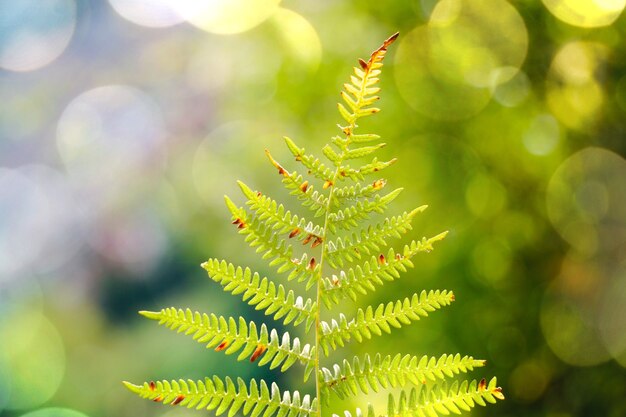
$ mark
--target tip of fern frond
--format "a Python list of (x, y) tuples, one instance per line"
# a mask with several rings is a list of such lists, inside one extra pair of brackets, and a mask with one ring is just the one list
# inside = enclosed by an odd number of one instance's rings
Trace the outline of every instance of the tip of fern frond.
[(142, 387), (131, 383), (127, 381), (122, 381), (122, 382), (127, 389), (132, 392), (139, 394), (141, 390)]
[(387, 46), (394, 42), (398, 37), (400, 33), (398, 32), (396, 32), (396, 33), (392, 35), (384, 42), (385, 46)]
[(137, 312), (141, 315), (147, 318), (155, 320), (160, 320), (161, 318), (161, 313), (159, 312), (155, 312), (142, 310), (142, 311)]
[(425, 211), (428, 207), (428, 205), (423, 205), (416, 208), (409, 213), (409, 216), (412, 217), (417, 214)]
[(432, 241), (437, 241), (441, 240), (445, 238), (449, 232), (450, 231), (445, 231), (435, 236), (430, 239)]

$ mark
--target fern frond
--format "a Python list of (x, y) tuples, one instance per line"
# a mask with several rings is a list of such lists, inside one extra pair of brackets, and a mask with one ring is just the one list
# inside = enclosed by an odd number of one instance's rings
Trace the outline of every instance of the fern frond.
[(360, 183), (353, 184), (336, 188), (333, 194), (333, 204), (338, 205), (345, 200), (356, 200), (370, 197), (380, 190), (386, 185), (386, 181), (383, 179), (379, 179), (368, 185), (363, 185)]
[(288, 280), (292, 280), (296, 279), (300, 282), (307, 280), (307, 290), (316, 282), (320, 266), (312, 256), (311, 260), (305, 252), (300, 258), (293, 258), (293, 246), (286, 243), (287, 241), (277, 234), (272, 227), (263, 222), (258, 222), (255, 217), (251, 217), (245, 209), (237, 206), (225, 195), (226, 204), (232, 214), (233, 224), (236, 224), (240, 234), (245, 235), (245, 240), (252, 248), (256, 248), (256, 253), (263, 253), (262, 258), (269, 261), (269, 266), (276, 267), (279, 273), (288, 273)]
[(365, 219), (369, 218), (369, 214), (373, 212), (382, 213), (387, 209), (388, 204), (392, 201), (402, 192), (403, 188), (398, 188), (383, 196), (376, 195), (373, 200), (357, 201), (356, 204), (329, 214), (327, 226), (332, 233), (335, 233), (337, 228), (350, 229), (358, 227), (359, 223)]
[(344, 91), (341, 92), (341, 96), (345, 104), (338, 103), (338, 109), (341, 115), (351, 127), (355, 125), (358, 119), (378, 112), (380, 109), (370, 106), (380, 98), (374, 94), (379, 92), (379, 88), (375, 87), (379, 80), (377, 76), (381, 73), (382, 63), (389, 45), (394, 42), (399, 34), (395, 34), (385, 41), (381, 47), (374, 51), (367, 62), (359, 60), (360, 67), (354, 67), (354, 75), (350, 77), (351, 83), (344, 84)]
[(274, 320), (283, 319), (284, 325), (293, 322), (294, 327), (306, 321), (306, 332), (316, 320), (317, 304), (310, 299), (303, 300), (300, 296), (296, 297), (293, 290), (286, 291), (282, 284), (277, 285), (266, 277), (261, 279), (259, 274), (247, 268), (236, 267), (232, 264), (216, 259), (210, 259), (201, 265), (205, 269), (212, 280), (222, 285), (224, 290), (237, 294), (242, 294), (242, 298), (258, 310), (265, 310), (266, 315), (274, 315)]
[(330, 324), (324, 321), (320, 323), (321, 330), (320, 343), (327, 357), (330, 348), (335, 349), (353, 338), (359, 342), (371, 338), (372, 333), (376, 335), (382, 335), (382, 331), (390, 333), (392, 327), (399, 328), (428, 315), (428, 313), (450, 304), (454, 299), (454, 294), (450, 291), (431, 290), (430, 292), (422, 291), (419, 295), (415, 294), (410, 298), (380, 305), (375, 309), (369, 306), (364, 310), (360, 308), (357, 311), (356, 317), (349, 321), (341, 313), (338, 320), (333, 319)]
[(425, 210), (428, 206), (424, 205), (417, 208), (408, 213), (404, 212), (402, 215), (384, 219), (383, 221), (374, 226), (370, 226), (365, 230), (361, 230), (360, 235), (353, 233), (351, 237), (338, 238), (333, 241), (329, 241), (326, 245), (326, 254), (329, 264), (334, 268), (343, 267), (344, 261), (348, 262), (352, 262), (356, 259), (361, 259), (362, 253), (369, 254), (373, 251), (379, 251), (381, 246), (387, 246), (386, 238), (391, 237), (401, 237), (401, 233), (405, 233), (412, 228), (411, 225), (412, 220), (415, 215)]
[(307, 155), (304, 148), (298, 147), (289, 137), (284, 137), (285, 142), (290, 152), (294, 155), (295, 159), (303, 164), (307, 168), (308, 172), (320, 180), (324, 181), (325, 189), (331, 183), (334, 175), (333, 171), (325, 166), (319, 159), (311, 155)]
[(441, 415), (449, 415), (450, 413), (461, 414), (461, 410), (468, 411), (477, 405), (485, 406), (486, 402), (495, 403), (497, 399), (503, 400), (504, 396), (500, 387), (497, 387), (497, 381), (494, 376), (487, 385), (485, 378), (478, 382), (474, 380), (470, 383), (463, 381), (460, 385), (455, 381), (448, 390), (446, 383), (439, 386), (430, 387), (425, 385), (412, 389), (408, 398), (406, 392), (402, 391), (397, 403), (392, 394), (389, 395), (387, 417), (437, 417)]
[(218, 416), (228, 411), (228, 417), (233, 417), (240, 409), (245, 416), (256, 417), (264, 412), (263, 416), (277, 415), (275, 417), (304, 417), (317, 413), (318, 402), (306, 394), (302, 399), (298, 391), (291, 392), (287, 391), (281, 392), (277, 385), (273, 382), (269, 388), (263, 379), (258, 384), (255, 379), (251, 380), (248, 387), (242, 378), (237, 378), (237, 387), (231, 378), (227, 377), (223, 380), (215, 376), (202, 381), (182, 380), (146, 382), (142, 385), (135, 385), (125, 381), (124, 385), (131, 391), (144, 398), (165, 404), (178, 405), (188, 408), (214, 410)]
[(283, 333), (282, 340), (275, 329), (269, 331), (264, 323), (258, 331), (255, 322), (247, 323), (244, 318), (240, 317), (236, 320), (232, 317), (227, 318), (213, 314), (208, 315), (197, 312), (193, 312), (189, 309), (184, 310), (171, 307), (157, 312), (143, 311), (139, 312), (144, 316), (157, 321), (168, 328), (187, 335), (192, 335), (193, 339), (209, 348), (215, 347), (215, 351), (223, 351), (227, 354), (232, 354), (241, 350), (236, 360), (241, 361), (249, 356), (251, 363), (259, 359), (259, 367), (270, 362), (270, 370), (282, 364), (281, 371), (285, 371), (297, 361), (306, 366), (305, 380), (314, 367), (315, 348), (307, 344), (301, 347), (300, 340), (296, 337), (292, 341), (288, 332)]
[(320, 298), (329, 309), (333, 303), (337, 304), (346, 297), (356, 300), (358, 293), (366, 294), (368, 290), (375, 291), (375, 284), (383, 285), (384, 281), (391, 281), (400, 277), (400, 272), (405, 272), (407, 267), (413, 267), (412, 257), (421, 252), (430, 252), (433, 248), (433, 243), (443, 239), (447, 235), (447, 231), (428, 239), (424, 238), (420, 241), (413, 241), (404, 247), (402, 253), (396, 254), (392, 247), (386, 255), (381, 254), (377, 257), (373, 256), (370, 260), (365, 262), (361, 265), (340, 272), (339, 276), (335, 275), (323, 278), (324, 288)]
[(359, 390), (368, 395), (370, 386), (375, 393), (381, 388), (405, 386), (408, 381), (417, 386), (427, 383), (427, 379), (434, 381), (472, 370), (476, 367), (481, 367), (485, 365), (485, 360), (477, 360), (470, 356), (452, 355), (443, 355), (438, 358), (425, 356), (421, 357), (397, 354), (393, 358), (389, 355), (383, 357), (377, 353), (373, 360), (366, 353), (362, 361), (356, 356), (351, 363), (345, 359), (341, 365), (335, 364), (331, 370), (323, 367), (320, 371), (320, 378), (325, 382), (323, 391), (327, 400), (331, 390), (341, 398), (358, 394)]
[(270, 227), (277, 233), (289, 233), (291, 237), (295, 237), (299, 240), (306, 244), (312, 241), (312, 247), (319, 245), (322, 241), (323, 232), (321, 227), (310, 222), (293, 214), (282, 205), (278, 203), (273, 199), (258, 192), (255, 192), (242, 182), (237, 181), (243, 193), (248, 199), (247, 204), (250, 208), (256, 214), (255, 218)]
[(347, 169), (344, 174), (344, 175), (356, 180), (364, 180), (366, 175), (379, 172), (388, 167), (394, 164), (398, 159), (394, 158), (388, 161), (379, 161), (376, 157), (370, 163), (363, 165), (356, 169)]

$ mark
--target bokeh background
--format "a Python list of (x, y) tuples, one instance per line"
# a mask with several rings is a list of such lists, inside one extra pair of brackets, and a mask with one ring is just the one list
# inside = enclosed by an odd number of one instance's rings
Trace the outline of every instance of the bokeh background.
[(497, 376), (508, 399), (473, 416), (626, 416), (626, 134), (626, 0), (428, 0), (386, 1), (234, 0), (0, 0), (0, 415), (37, 417), (192, 416), (202, 413), (145, 402), (127, 392), (119, 381), (203, 377), (207, 375), (261, 377), (311, 393), (310, 386), (300, 386), (298, 366), (285, 375), (235, 361), (138, 317), (137, 310), (177, 306), (271, 322), (208, 279), (198, 264), (210, 257), (225, 258), (267, 274), (273, 273), (233, 230), (221, 195), (228, 194), (241, 203), (236, 179), (281, 199), (288, 199), (262, 151), (267, 148), (290, 169), (295, 169), (280, 138), (286, 134), (314, 153), (336, 133), (338, 93), (359, 56), (364, 58), (394, 31), (402, 34), (386, 59), (380, 114), (366, 123), (388, 143), (380, 158), (400, 158), (385, 174), (391, 187), (404, 186), (394, 214), (427, 203), (430, 208), (415, 221), (411, 239), (451, 230), (433, 253), (417, 257), (415, 270), (363, 300), (365, 304), (389, 301), (423, 289), (454, 289), (458, 301), (433, 317), (352, 350), (436, 355), (459, 352), (489, 361), (469, 377)]

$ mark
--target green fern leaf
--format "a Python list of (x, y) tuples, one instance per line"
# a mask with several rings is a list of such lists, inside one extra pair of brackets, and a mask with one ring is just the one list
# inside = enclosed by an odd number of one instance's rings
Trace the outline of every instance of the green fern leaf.
[(288, 148), (294, 156), (296, 160), (302, 163), (312, 175), (323, 181), (325, 185), (330, 182), (333, 177), (333, 173), (331, 169), (326, 167), (319, 159), (311, 155), (305, 154), (305, 149), (298, 147), (289, 137), (283, 137)]
[(411, 390), (408, 399), (406, 392), (402, 391), (397, 402), (391, 393), (389, 396), (387, 417), (436, 417), (452, 413), (461, 414), (461, 410), (468, 411), (477, 404), (483, 406), (488, 402), (495, 403), (497, 399), (504, 399), (501, 388), (497, 387), (497, 381), (494, 376), (488, 385), (484, 378), (478, 383), (475, 379), (470, 383), (463, 381), (460, 385), (455, 381), (449, 389), (445, 383), (440, 386), (422, 386)]
[(310, 299), (303, 300), (300, 296), (296, 297), (292, 289), (287, 291), (281, 283), (277, 285), (265, 277), (261, 279), (258, 273), (254, 273), (248, 268), (243, 269), (217, 259), (210, 259), (201, 265), (208, 273), (211, 279), (221, 284), (225, 290), (237, 294), (242, 293), (243, 299), (251, 305), (255, 305), (257, 310), (264, 309), (266, 315), (274, 314), (274, 320), (283, 319), (284, 325), (292, 322), (295, 326), (306, 321), (306, 332), (316, 320), (317, 304)]
[[(375, 417), (375, 413), (372, 405), (368, 403), (368, 410), (367, 417)], [(344, 411), (344, 415), (342, 416), (335, 414), (331, 415), (334, 417), (352, 417), (352, 414), (348, 411)], [(356, 408), (355, 417), (363, 417), (363, 414), (360, 408)]]
[[(316, 262), (314, 257), (309, 259), (308, 254), (304, 253), (300, 258), (294, 258), (293, 252), (294, 252), (293, 246), (288, 244), (280, 235), (276, 234), (273, 228), (264, 222), (258, 222), (255, 217), (250, 217), (245, 209), (238, 207), (227, 197), (225, 197), (226, 203), (232, 214), (233, 222), (239, 230), (239, 233), (246, 236), (245, 240), (252, 248), (256, 248), (257, 253), (263, 253), (262, 258), (268, 260), (270, 266), (277, 267), (278, 273), (289, 273), (287, 279), (290, 281), (295, 279), (299, 282), (307, 280), (307, 289), (311, 287), (316, 282), (320, 266)], [(290, 237), (294, 236), (290, 233)]]
[(379, 251), (381, 246), (387, 246), (386, 238), (391, 237), (401, 238), (401, 234), (411, 230), (411, 221), (416, 214), (423, 211), (428, 207), (424, 205), (415, 209), (409, 213), (405, 212), (401, 215), (385, 219), (377, 225), (370, 226), (365, 230), (361, 230), (360, 235), (354, 234), (350, 237), (339, 238), (326, 244), (326, 253), (329, 264), (334, 268), (343, 267), (345, 262), (353, 262), (357, 259), (361, 259), (363, 253), (369, 254), (373, 251)]
[[(281, 371), (285, 371), (297, 361), (307, 365), (308, 370), (314, 361), (315, 349), (308, 344), (301, 346), (300, 341), (296, 336), (291, 342), (289, 332), (284, 333), (281, 339), (275, 329), (269, 331), (263, 323), (258, 331), (256, 324), (252, 321), (248, 323), (241, 316), (237, 321), (232, 317), (227, 318), (213, 314), (208, 315), (197, 312), (193, 312), (189, 309), (183, 310), (172, 307), (156, 312), (143, 311), (139, 313), (144, 316), (157, 321), (168, 328), (187, 335), (192, 335), (193, 339), (209, 348), (215, 347), (215, 351), (223, 351), (227, 354), (232, 354), (242, 350), (236, 359), (240, 361), (249, 357), (252, 363), (260, 358), (258, 364), (261, 366), (271, 362), (270, 370), (282, 364)], [(309, 377), (307, 373), (305, 379)]]
[(131, 391), (144, 398), (165, 404), (178, 405), (188, 408), (215, 410), (216, 416), (228, 411), (228, 417), (233, 417), (240, 409), (245, 416), (257, 417), (264, 411), (263, 417), (276, 414), (276, 417), (305, 417), (317, 413), (317, 400), (305, 395), (302, 399), (298, 391), (291, 393), (287, 391), (282, 392), (274, 382), (269, 388), (263, 379), (258, 383), (253, 378), (247, 386), (243, 379), (237, 377), (237, 386), (228, 376), (223, 380), (216, 376), (211, 379), (207, 377), (204, 381), (182, 380), (147, 382), (142, 385), (136, 385), (124, 381), (125, 386)]
[(303, 218), (294, 215), (281, 204), (266, 196), (252, 190), (242, 182), (238, 181), (239, 186), (244, 194), (248, 199), (247, 204), (252, 211), (256, 213), (256, 219), (260, 222), (264, 222), (268, 227), (272, 227), (276, 233), (293, 233), (292, 237), (307, 243), (313, 241), (312, 247), (319, 245), (322, 241), (322, 237), (323, 233), (321, 227), (310, 222)]
[(369, 394), (369, 388), (376, 392), (381, 388), (405, 386), (408, 381), (417, 386), (424, 384), (429, 380), (434, 381), (470, 371), (477, 367), (485, 366), (485, 361), (475, 359), (470, 356), (452, 355), (443, 355), (438, 358), (425, 356), (421, 357), (397, 354), (393, 358), (389, 355), (383, 357), (377, 353), (373, 360), (366, 354), (362, 360), (355, 356), (351, 363), (345, 359), (341, 365), (335, 364), (332, 371), (326, 368), (320, 369), (320, 376), (324, 382), (324, 390), (327, 401), (331, 391), (343, 398), (357, 394), (359, 390), (365, 394)]
[(369, 306), (364, 310), (359, 308), (355, 318), (349, 321), (342, 313), (337, 320), (333, 319), (330, 324), (324, 321), (320, 322), (321, 330), (320, 343), (327, 357), (330, 348), (335, 349), (353, 338), (359, 342), (371, 338), (372, 333), (376, 335), (382, 335), (382, 331), (390, 333), (392, 327), (399, 328), (428, 315), (428, 313), (450, 304), (454, 299), (454, 294), (450, 291), (431, 290), (430, 292), (422, 291), (420, 295), (415, 294), (410, 298), (380, 305), (375, 309)]
[(420, 241), (413, 241), (403, 249), (402, 253), (396, 254), (393, 248), (388, 251), (387, 256), (381, 254), (377, 257), (373, 257), (361, 265), (340, 272), (339, 276), (335, 275), (323, 278), (324, 289), (321, 295), (321, 299), (328, 308), (346, 298), (357, 299), (359, 293), (363, 294), (376, 289), (374, 284), (383, 285), (384, 281), (391, 281), (400, 277), (400, 272), (405, 272), (407, 267), (413, 267), (412, 257), (421, 252), (430, 252), (433, 248), (433, 243), (442, 240), (448, 232), (444, 232), (429, 239), (424, 238)]
[(403, 188), (398, 188), (382, 197), (377, 195), (373, 200), (358, 201), (357, 203), (347, 208), (329, 214), (328, 219), (328, 227), (331, 232), (335, 233), (337, 228), (350, 229), (358, 227), (361, 222), (369, 217), (369, 214), (373, 212), (382, 213), (387, 209), (388, 204), (392, 201), (402, 192)]

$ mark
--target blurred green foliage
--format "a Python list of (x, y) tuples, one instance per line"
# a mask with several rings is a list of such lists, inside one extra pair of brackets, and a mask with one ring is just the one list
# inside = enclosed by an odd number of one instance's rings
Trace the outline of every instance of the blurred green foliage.
[[(186, 415), (184, 410), (156, 408), (127, 394), (119, 380), (163, 377), (260, 376), (265, 370), (237, 364), (137, 318), (135, 311), (171, 304), (254, 318), (256, 313), (242, 303), (232, 303), (198, 266), (208, 258), (242, 254), (259, 273), (271, 273), (229, 226), (221, 194), (236, 195), (236, 178), (281, 200), (288, 199), (262, 153), (268, 147), (279, 160), (288, 160), (280, 135), (288, 135), (310, 150), (319, 149), (335, 131), (337, 94), (355, 56), (363, 56), (391, 33), (401, 31), (397, 49), (389, 55), (382, 81), (383, 112), (372, 123), (388, 144), (382, 154), (400, 158), (385, 174), (391, 186), (405, 186), (398, 212), (426, 203), (431, 207), (416, 221), (413, 238), (449, 229), (451, 233), (435, 252), (416, 261), (417, 268), (403, 280), (373, 295), (370, 303), (401, 297), (409, 290), (444, 288), (454, 290), (458, 300), (445, 314), (388, 336), (376, 350), (424, 354), (460, 351), (486, 360), (506, 392), (508, 400), (473, 415), (574, 417), (626, 415), (626, 272), (624, 268), (626, 241), (626, 26), (623, 1), (517, 0), (318, 1), (243, 0), (224, 2), (30, 0), (0, 3), (0, 343), (0, 415), (45, 417)], [(291, 378), (273, 373), (266, 378)]]

